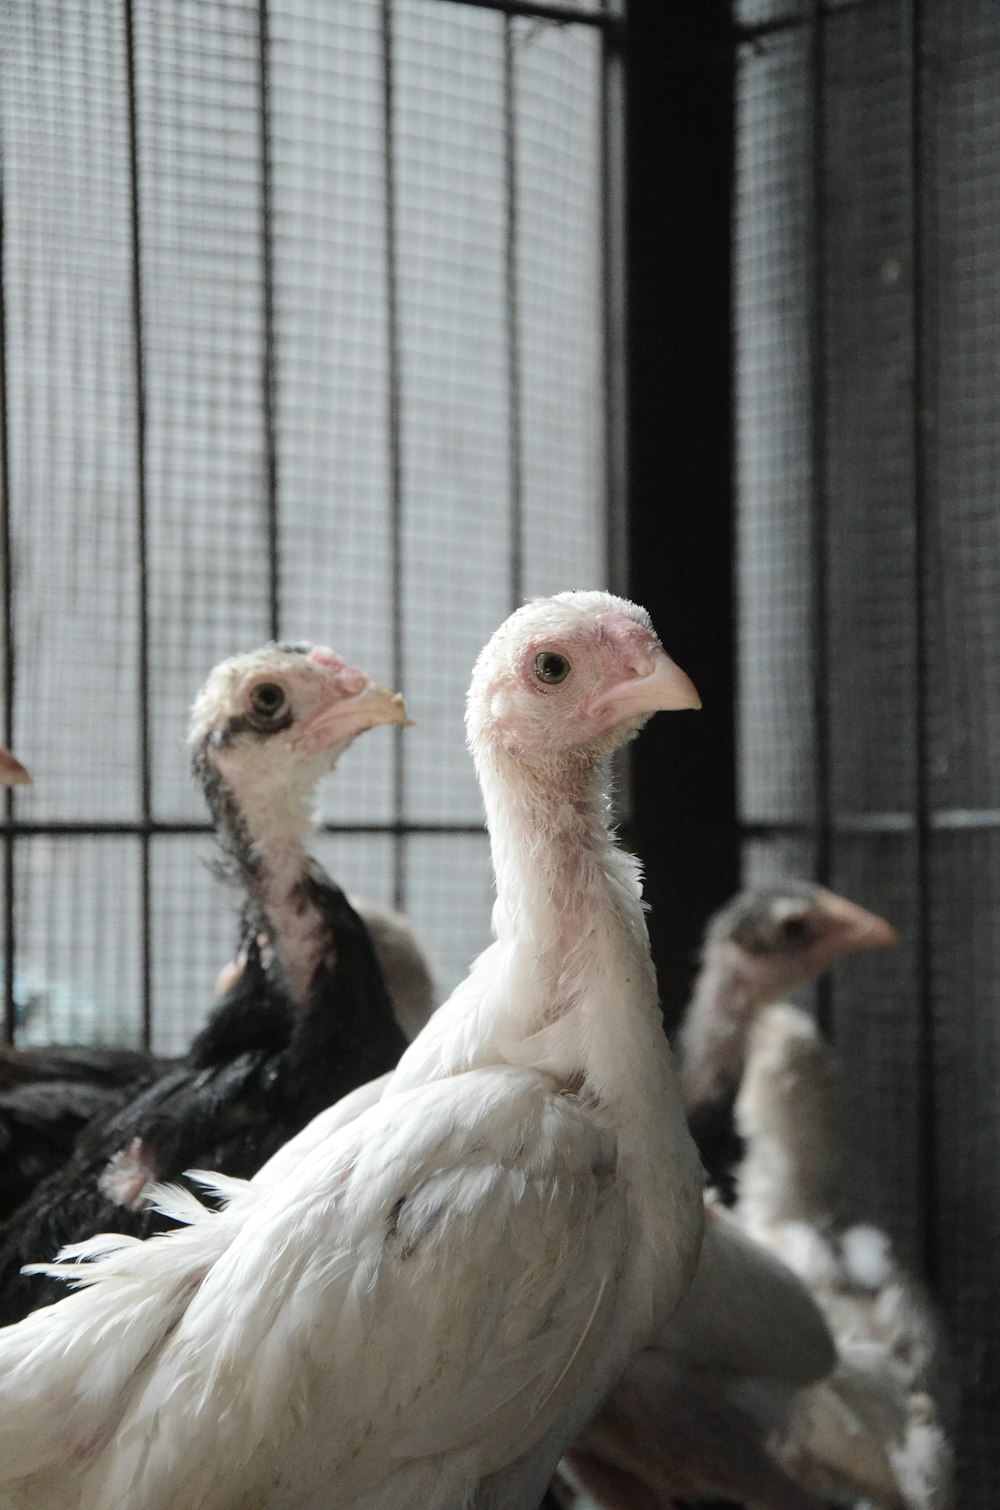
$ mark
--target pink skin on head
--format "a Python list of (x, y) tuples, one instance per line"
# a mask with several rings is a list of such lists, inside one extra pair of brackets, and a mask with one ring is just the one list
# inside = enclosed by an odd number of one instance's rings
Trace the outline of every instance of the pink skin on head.
[(351, 666), (333, 652), (323, 647), (314, 647), (307, 656), (307, 661), (337, 673), (334, 679), (335, 686), (346, 696), (356, 695), (364, 690), (369, 680), (364, 673)]
[(624, 674), (617, 684), (601, 692), (592, 700), (589, 711), (598, 721), (601, 728), (608, 728), (628, 718), (664, 711), (701, 708), (701, 700), (693, 684), (687, 676), (665, 652), (657, 639), (642, 626), (624, 615), (608, 613), (599, 619), (600, 637), (614, 648)]
[[(700, 707), (700, 698), (689, 679), (666, 654), (650, 630), (623, 615), (605, 613), (597, 626), (540, 633), (521, 647), (514, 666), (517, 680), (538, 708), (509, 706), (507, 690), (498, 688), (490, 709), (500, 724), (500, 740), (509, 751), (525, 758), (532, 749), (542, 752), (572, 748), (597, 740), (617, 729), (636, 728), (655, 711)], [(570, 677), (561, 682), (546, 682), (537, 674), (536, 659), (541, 652), (565, 656), (570, 664)], [(552, 713), (541, 710), (544, 703), (552, 704)]]
[(395, 723), (406, 727), (410, 724), (402, 697), (370, 679), (365, 673), (350, 665), (325, 647), (313, 647), (306, 659), (327, 673), (328, 691), (322, 707), (298, 727), (294, 741), (308, 754), (317, 753), (339, 740), (380, 723)]

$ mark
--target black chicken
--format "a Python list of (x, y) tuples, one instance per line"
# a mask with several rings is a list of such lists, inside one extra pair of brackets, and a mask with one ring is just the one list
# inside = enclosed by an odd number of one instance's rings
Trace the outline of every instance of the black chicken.
[(0, 1323), (7, 1324), (67, 1293), (60, 1282), (23, 1277), (19, 1268), (95, 1231), (114, 1230), (144, 1236), (171, 1223), (146, 1207), (142, 1193), (148, 1180), (175, 1179), (195, 1165), (247, 1177), (311, 1118), (352, 1088), (391, 1069), (405, 1046), (364, 922), (308, 853), (315, 787), (358, 733), (378, 723), (407, 723), (403, 701), (321, 647), (270, 645), (216, 666), (193, 706), (189, 739), (195, 769), (214, 816), (223, 872), (245, 895), (237, 970), (230, 986), (183, 1060), (110, 1113), (89, 1123), (70, 1162), (38, 1186), (0, 1235)]

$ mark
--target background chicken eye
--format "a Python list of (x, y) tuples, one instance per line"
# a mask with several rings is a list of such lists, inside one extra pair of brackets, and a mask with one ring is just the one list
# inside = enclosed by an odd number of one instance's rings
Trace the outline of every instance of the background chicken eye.
[(542, 651), (535, 657), (535, 671), (538, 678), (543, 682), (549, 684), (558, 684), (565, 680), (571, 670), (569, 660), (561, 653)]
[(255, 714), (264, 719), (272, 719), (283, 711), (286, 700), (284, 689), (278, 684), (264, 682), (254, 687), (249, 698), (250, 707)]
[(807, 920), (801, 916), (792, 916), (784, 920), (780, 926), (781, 936), (788, 941), (797, 941), (804, 940), (808, 935), (809, 930)]

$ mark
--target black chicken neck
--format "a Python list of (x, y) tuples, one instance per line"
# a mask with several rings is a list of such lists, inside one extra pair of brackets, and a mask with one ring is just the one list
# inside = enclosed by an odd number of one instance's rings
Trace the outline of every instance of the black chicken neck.
[(731, 942), (718, 942), (707, 947), (702, 966), (696, 978), (681, 1033), (682, 1057), (682, 1079), (689, 1112), (702, 1103), (735, 1093), (741, 1077), (749, 1032), (757, 1013), (770, 997), (760, 987), (740, 950)]
[(741, 951), (729, 940), (711, 942), (707, 947), (680, 1035), (681, 1078), (689, 1127), (709, 1177), (721, 1201), (730, 1205), (735, 1197), (735, 1170), (742, 1159), (745, 1145), (735, 1123), (735, 1103), (741, 1082), (750, 1029), (766, 997)]
[(307, 804), (312, 795), (290, 787), (280, 794), (258, 794), (255, 805), (240, 801), (233, 787), (204, 753), (194, 761), (213, 819), (220, 858), (217, 869), (221, 877), (246, 895), (245, 924), (248, 935), (266, 940), (265, 955), (273, 961), (268, 968), (278, 970), (287, 999), (300, 1010), (309, 1010), (312, 1004), (311, 986), (322, 963), (330, 962), (335, 947), (329, 918), (312, 883), (317, 870), (306, 845), (314, 829)]

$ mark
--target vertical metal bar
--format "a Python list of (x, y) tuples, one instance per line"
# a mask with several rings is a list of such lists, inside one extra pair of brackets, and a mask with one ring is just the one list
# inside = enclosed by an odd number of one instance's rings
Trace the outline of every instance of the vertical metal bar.
[(141, 810), (144, 829), (140, 839), (141, 852), (140, 899), (142, 919), (141, 959), (142, 977), (142, 1046), (150, 1045), (152, 1029), (152, 972), (150, 836), (149, 826), (152, 820), (152, 787), (149, 666), (150, 654), (146, 466), (146, 441), (147, 417), (145, 392), (138, 142), (138, 119), (135, 30), (132, 0), (124, 0), (127, 81), (131, 232), (131, 291), (135, 377), (137, 542), (139, 593), (139, 699)]
[(621, 36), (606, 31), (601, 37), (601, 134), (600, 157), (601, 191), (601, 275), (604, 399), (604, 478), (606, 517), (605, 543), (607, 582), (614, 591), (626, 594), (628, 585), (628, 539), (627, 380), (625, 354), (625, 332), (627, 328), (624, 171), (625, 151), (625, 74)]
[(280, 577), (276, 421), (276, 354), (274, 308), (274, 267), (269, 58), (268, 0), (259, 0), (258, 14), (259, 30), (260, 154), (261, 186), (261, 264), (263, 308), (262, 405), (265, 497), (268, 561), (269, 632), (273, 640), (280, 639)]
[[(0, 159), (0, 584), (3, 642), (2, 676), (4, 703), (3, 738), (9, 749), (14, 745), (15, 669), (12, 552), (12, 536), (10, 514), (7, 383), (7, 328), (5, 294), (5, 184), (4, 163)], [(4, 923), (3, 1042), (13, 1043), (15, 1031), (14, 971), (16, 962), (15, 857), (15, 809), (13, 788), (4, 790), (4, 813), (9, 832), (3, 846), (4, 904)], [(5, 145), (0, 136), (0, 152)]]
[[(829, 556), (827, 475), (826, 274), (826, 178), (825, 16), (822, 0), (815, 0), (813, 12), (812, 62), (812, 303), (810, 371), (811, 403), (811, 467), (812, 653), (816, 845), (815, 866), (818, 881), (829, 884), (832, 858), (831, 763), (830, 759), (828, 593)], [(824, 1032), (832, 1035), (834, 1024), (829, 976), (822, 976), (817, 986), (817, 1017)]]
[[(625, 129), (624, 67), (621, 36), (605, 32), (600, 35), (600, 137), (599, 160), (600, 188), (600, 284), (602, 349), (603, 421), (604, 582), (611, 590), (628, 597), (628, 518), (625, 336), (627, 320), (625, 261), (625, 197), (624, 193)], [(632, 814), (634, 797), (631, 752), (623, 752), (615, 761), (615, 808), (620, 821), (628, 821)]]
[[(402, 400), (399, 325), (395, 165), (394, 150), (393, 20), (392, 0), (382, 0), (383, 86), (383, 111), (385, 186), (386, 283), (388, 382), (387, 386), (391, 545), (392, 685), (402, 686), (405, 674), (403, 651), (403, 570), (402, 541), (403, 478), (402, 467)], [(401, 826), (405, 815), (405, 770), (401, 728), (394, 729), (393, 759), (394, 821)], [(400, 832), (395, 835), (393, 846), (393, 884), (394, 906), (405, 908), (405, 836)]]
[(505, 234), (506, 351), (508, 375), (508, 454), (510, 505), (510, 548), (511, 608), (518, 607), (524, 593), (524, 536), (522, 446), (522, 400), (520, 364), (518, 280), (517, 254), (518, 248), (517, 161), (514, 46), (515, 38), (513, 17), (506, 15), (504, 21)]
[(920, 1234), (926, 1275), (933, 1287), (939, 1277), (939, 1256), (933, 1214), (937, 1207), (938, 1168), (933, 1039), (931, 889), (930, 858), (932, 813), (929, 786), (929, 676), (928, 575), (934, 556), (928, 549), (928, 450), (934, 439), (924, 420), (933, 403), (922, 324), (927, 292), (921, 213), (924, 165), (921, 60), (922, 33), (920, 0), (909, 0), (911, 56), (910, 135), (912, 242), (911, 334), (914, 370), (913, 378), (914, 554), (916, 662), (914, 709), (916, 744), (914, 795), (915, 821), (916, 926), (915, 949), (919, 1039), (918, 1083), (921, 1185)]
[(738, 878), (733, 677), (734, 666), (731, 364), (734, 77), (730, 7), (701, 0), (672, 0), (672, 4), (630, 4), (626, 40), (628, 455), (628, 594), (647, 607), (664, 642), (691, 674), (705, 699), (705, 710), (689, 723), (654, 723), (631, 749), (635, 820), (624, 831), (645, 859), (650, 938), (669, 1023), (683, 1007), (705, 918), (735, 889)]

